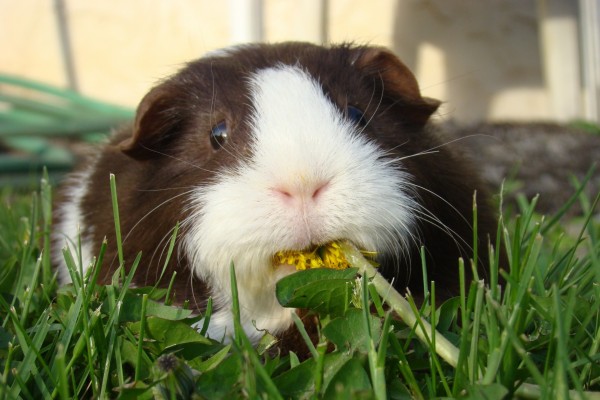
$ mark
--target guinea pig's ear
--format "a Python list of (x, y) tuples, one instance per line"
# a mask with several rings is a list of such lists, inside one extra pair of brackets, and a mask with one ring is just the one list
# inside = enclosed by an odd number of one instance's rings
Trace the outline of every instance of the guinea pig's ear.
[(149, 159), (160, 154), (162, 145), (178, 127), (181, 121), (177, 106), (171, 94), (172, 92), (166, 83), (152, 89), (143, 99), (137, 109), (131, 137), (123, 141), (119, 144), (119, 148), (126, 154), (134, 158), (141, 160)]
[(369, 76), (382, 80), (385, 92), (394, 98), (399, 100), (402, 105), (408, 108), (409, 112), (405, 114), (409, 124), (420, 126), (424, 125), (432, 114), (437, 110), (440, 104), (438, 100), (422, 97), (420, 91), (417, 81), (413, 74), (405, 64), (392, 53), (385, 48), (375, 47), (368, 47), (360, 50), (353, 64)]

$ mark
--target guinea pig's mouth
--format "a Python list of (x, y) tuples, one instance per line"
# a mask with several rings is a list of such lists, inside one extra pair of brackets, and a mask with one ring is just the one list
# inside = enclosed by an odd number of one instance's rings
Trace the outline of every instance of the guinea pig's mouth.
[[(275, 267), (284, 266), (291, 266), (296, 268), (296, 270), (302, 270), (318, 268), (325, 268), (341, 270), (348, 268), (351, 266), (346, 257), (340, 244), (344, 240), (337, 240), (321, 245), (317, 245), (305, 250), (285, 250), (277, 252), (273, 257), (273, 264)], [(362, 251), (365, 255), (374, 256), (373, 252)]]

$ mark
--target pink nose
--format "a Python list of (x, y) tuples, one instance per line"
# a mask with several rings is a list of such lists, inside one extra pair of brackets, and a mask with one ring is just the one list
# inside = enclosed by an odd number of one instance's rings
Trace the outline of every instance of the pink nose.
[(326, 191), (329, 184), (328, 182), (319, 182), (313, 185), (306, 184), (295, 186), (288, 185), (286, 186), (280, 186), (273, 189), (273, 190), (286, 204), (293, 205), (299, 205), (317, 202), (324, 192)]

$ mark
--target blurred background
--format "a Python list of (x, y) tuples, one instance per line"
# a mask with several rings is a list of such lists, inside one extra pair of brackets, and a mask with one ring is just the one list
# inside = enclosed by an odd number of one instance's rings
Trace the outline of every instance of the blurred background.
[[(453, 121), (461, 126), (501, 121), (565, 123), (575, 121), (599, 122), (600, 112), (600, 0), (235, 0), (223, 1), (201, 0), (19, 0), (0, 0), (0, 35), (3, 39), (3, 50), (0, 56), (0, 75), (43, 83), (101, 103), (91, 103), (79, 115), (91, 115), (105, 112), (112, 124), (128, 117), (141, 98), (156, 81), (175, 72), (185, 62), (212, 50), (238, 43), (258, 41), (273, 42), (292, 40), (325, 43), (351, 41), (389, 47), (415, 72), (424, 95), (442, 100), (444, 104), (436, 118), (442, 121)], [(39, 100), (39, 93), (24, 83), (5, 80), (0, 84), (0, 135), (6, 147), (19, 148), (13, 143), (6, 144), (6, 136), (15, 141), (15, 132), (7, 128), (7, 121), (14, 123), (14, 112), (40, 113), (15, 106), (14, 97)], [(64, 115), (77, 120), (77, 113), (70, 112), (81, 105), (62, 104), (66, 110), (51, 122), (64, 125)], [(18, 116), (19, 129), (31, 130), (31, 123)], [(80, 98), (68, 99), (76, 103)]]
[(224, 1), (202, 0), (101, 0), (0, 0), (0, 37), (4, 38), (0, 66), (0, 73), (13, 74), (64, 87), (72, 87), (83, 94), (132, 108), (155, 81), (174, 72), (186, 61), (199, 57), (207, 51), (237, 43), (251, 41), (271, 42), (293, 40), (321, 43), (348, 41), (387, 46), (394, 50), (416, 74), (425, 94), (445, 101), (444, 116), (462, 121), (519, 119), (568, 120), (578, 118), (598, 120), (600, 36), (598, 0), (234, 0)]

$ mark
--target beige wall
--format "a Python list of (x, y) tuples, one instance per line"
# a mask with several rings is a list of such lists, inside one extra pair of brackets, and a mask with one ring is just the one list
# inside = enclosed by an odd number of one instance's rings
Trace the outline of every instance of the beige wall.
[[(328, 34), (330, 42), (347, 41), (367, 42), (392, 47), (418, 75), (424, 94), (446, 101), (439, 117), (471, 121), (482, 119), (553, 119), (541, 63), (536, 4), (534, 0), (329, 0), (329, 17)], [(207, 51), (230, 44), (230, 2), (202, 0), (65, 0), (79, 86), (83, 93), (118, 104), (134, 106), (155, 81), (173, 72), (185, 61), (199, 56)], [(0, 55), (0, 73), (16, 74), (63, 86), (67, 84), (61, 57), (53, 0), (0, 0), (0, 35), (3, 49)], [(264, 37), (266, 41), (299, 40), (318, 41), (320, 37), (319, 0), (264, 0)]]

